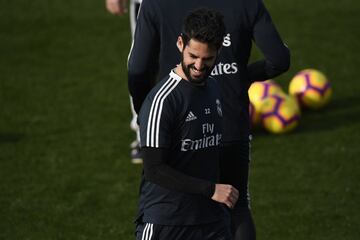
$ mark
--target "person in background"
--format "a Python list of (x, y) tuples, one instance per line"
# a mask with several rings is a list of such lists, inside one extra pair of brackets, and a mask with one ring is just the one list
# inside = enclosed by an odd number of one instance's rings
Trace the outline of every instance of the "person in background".
[[(142, 0), (131, 0), (129, 9), (127, 0), (105, 0), (106, 9), (112, 14), (120, 16), (129, 12), (130, 20), (130, 26), (132, 37), (133, 37), (136, 25), (136, 20), (137, 16), (140, 6)], [(135, 133), (136, 138), (130, 143), (131, 153), (130, 151), (131, 162), (135, 164), (141, 164), (143, 160), (141, 154), (139, 144), (139, 128), (137, 122), (137, 114), (134, 110), (131, 98), (130, 96), (130, 106), (132, 117), (130, 123), (130, 127)]]

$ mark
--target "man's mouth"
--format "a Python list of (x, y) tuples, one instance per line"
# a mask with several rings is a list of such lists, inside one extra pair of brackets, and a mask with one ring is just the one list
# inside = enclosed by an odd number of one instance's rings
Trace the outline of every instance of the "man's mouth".
[(198, 70), (192, 67), (191, 69), (196, 77), (198, 77), (204, 74), (205, 70), (206, 69)]

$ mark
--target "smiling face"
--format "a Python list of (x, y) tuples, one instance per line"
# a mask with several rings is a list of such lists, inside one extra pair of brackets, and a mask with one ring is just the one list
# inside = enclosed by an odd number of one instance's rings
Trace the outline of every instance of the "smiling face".
[(217, 56), (218, 52), (215, 48), (210, 48), (208, 44), (198, 41), (194, 39), (190, 39), (184, 47), (184, 43), (181, 35), (178, 39), (177, 44), (179, 51), (182, 53), (181, 68), (182, 71), (185, 76), (184, 79), (197, 84), (203, 84), (204, 82), (210, 74), (214, 66)]

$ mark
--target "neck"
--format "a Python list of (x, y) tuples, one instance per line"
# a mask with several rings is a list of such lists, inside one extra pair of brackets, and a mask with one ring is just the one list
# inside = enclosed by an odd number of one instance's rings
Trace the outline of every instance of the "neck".
[(187, 81), (189, 81), (187, 77), (182, 69), (181, 64), (178, 64), (174, 70), (174, 72), (178, 75), (183, 79)]

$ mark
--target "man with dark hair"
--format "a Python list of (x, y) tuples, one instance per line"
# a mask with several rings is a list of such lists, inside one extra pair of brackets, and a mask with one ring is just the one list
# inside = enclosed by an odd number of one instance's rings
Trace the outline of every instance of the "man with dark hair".
[[(181, 31), (181, 20), (186, 13), (200, 6), (206, 6), (217, 10), (224, 16), (224, 20), (227, 31), (223, 43), (222, 49), (217, 62), (210, 74), (218, 79), (223, 98), (222, 104), (223, 118), (223, 126), (222, 147), (220, 165), (220, 182), (233, 185), (239, 192), (239, 198), (237, 204), (231, 211), (234, 239), (239, 240), (255, 240), (255, 227), (251, 216), (248, 183), (250, 159), (250, 132), (248, 87), (254, 81), (266, 80), (277, 76), (288, 69), (290, 61), (289, 50), (284, 44), (262, 0), (228, 0), (224, 1), (212, 0), (143, 0), (138, 17), (134, 40), (128, 62), (128, 76), (129, 90), (133, 100), (135, 111), (139, 111), (147, 93), (153, 88), (153, 83), (165, 76), (179, 61), (181, 57), (173, 44), (176, 40), (178, 32)], [(265, 57), (248, 65), (252, 44), (253, 40)]]
[(222, 43), (225, 30), (222, 16), (218, 13), (208, 9), (201, 8), (189, 14), (184, 21), (183, 30), (176, 43), (177, 48), (181, 54), (181, 63), (174, 68), (171, 72), (152, 89), (146, 98), (139, 114), (141, 148), (144, 155), (144, 173), (141, 184), (138, 216), (137, 220), (136, 235), (138, 240), (162, 239), (167, 240), (231, 240), (231, 232), (227, 214), (225, 207), (232, 208), (236, 203), (238, 196), (238, 191), (229, 184), (219, 184), (219, 147), (222, 135), (222, 117), (221, 98), (217, 81), (210, 75)]

